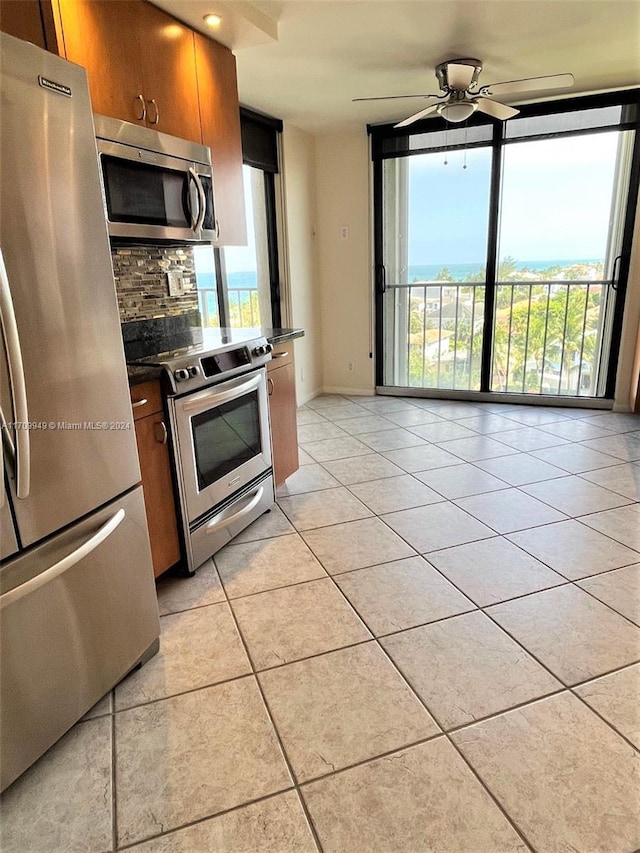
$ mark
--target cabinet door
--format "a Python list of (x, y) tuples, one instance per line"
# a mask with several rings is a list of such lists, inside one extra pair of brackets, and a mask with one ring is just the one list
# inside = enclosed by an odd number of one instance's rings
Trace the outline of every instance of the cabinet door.
[(141, 6), (139, 0), (119, 0), (113, 3), (102, 0), (59, 0), (59, 42), (64, 48), (63, 54), (67, 59), (84, 67), (87, 71), (93, 112), (135, 123), (144, 124), (143, 109), (143, 85), (138, 44), (139, 17)]
[(166, 437), (166, 428), (162, 413), (157, 413), (135, 421), (135, 427), (141, 471), (145, 505), (151, 548), (154, 573), (156, 577), (178, 562), (181, 555), (178, 535), (176, 513), (170, 469), (170, 462)]
[(227, 48), (196, 32), (195, 41), (198, 94), (202, 127), (202, 143), (211, 148), (213, 169), (216, 210), (220, 228), (220, 245), (247, 245), (247, 240), (242, 169), (242, 151), (235, 57)]
[(268, 386), (272, 440), (274, 476), (276, 485), (280, 485), (299, 468), (296, 410), (295, 381), (295, 369), (293, 361), (268, 371)]
[(28, 41), (42, 48), (46, 48), (45, 35), (41, 17), (39, 0), (0, 0), (0, 30), (18, 38)]
[(144, 94), (147, 106), (147, 125), (162, 132), (200, 143), (201, 135), (196, 76), (193, 31), (152, 5), (143, 3), (140, 10), (140, 51), (137, 61), (142, 70)]

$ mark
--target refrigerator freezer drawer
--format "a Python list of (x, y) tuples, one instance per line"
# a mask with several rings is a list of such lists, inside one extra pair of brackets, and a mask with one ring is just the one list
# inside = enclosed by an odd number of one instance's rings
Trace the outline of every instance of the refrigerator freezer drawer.
[(2, 791), (71, 727), (139, 661), (158, 646), (159, 620), (142, 493), (140, 486), (35, 549), (0, 568), (0, 787)]

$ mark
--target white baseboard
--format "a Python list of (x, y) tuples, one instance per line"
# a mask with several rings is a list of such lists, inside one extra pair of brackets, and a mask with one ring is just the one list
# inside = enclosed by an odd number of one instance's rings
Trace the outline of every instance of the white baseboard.
[(323, 389), (317, 389), (297, 398), (297, 406), (300, 407), (306, 404), (307, 402), (324, 393)]
[(345, 387), (329, 386), (323, 388), (322, 393), (327, 394), (334, 394), (352, 396), (375, 396), (376, 393), (374, 387), (365, 389), (359, 388)]

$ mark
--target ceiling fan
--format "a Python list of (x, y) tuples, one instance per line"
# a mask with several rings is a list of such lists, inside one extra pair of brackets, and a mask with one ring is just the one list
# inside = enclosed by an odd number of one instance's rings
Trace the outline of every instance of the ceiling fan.
[(430, 101), (429, 105), (393, 126), (397, 128), (404, 127), (432, 114), (438, 114), (448, 122), (459, 123), (470, 117), (476, 110), (501, 120), (506, 120), (518, 114), (520, 110), (492, 99), (493, 95), (514, 94), (545, 89), (568, 88), (574, 84), (573, 74), (566, 73), (501, 82), (480, 86), (479, 77), (483, 67), (481, 61), (473, 58), (465, 58), (445, 61), (436, 67), (436, 74), (442, 94), (388, 96), (365, 98), (354, 98), (353, 101), (362, 101), (407, 98), (422, 98)]

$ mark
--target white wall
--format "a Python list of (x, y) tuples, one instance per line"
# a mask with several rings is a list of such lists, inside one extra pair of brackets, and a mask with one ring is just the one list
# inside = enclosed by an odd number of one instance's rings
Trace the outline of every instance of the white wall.
[(290, 315), (283, 317), (283, 324), (305, 329), (305, 336), (294, 341), (297, 401), (301, 405), (322, 391), (322, 350), (323, 346), (316, 238), (315, 144), (312, 136), (292, 125), (285, 123), (282, 141), (282, 159), (284, 208), (282, 240), (285, 248), (283, 261), (286, 265), (285, 276), (289, 286), (289, 293), (283, 301), (290, 303)]
[[(318, 222), (318, 261), (323, 337), (323, 384), (325, 392), (342, 393), (372, 393), (374, 388), (373, 359), (368, 358), (373, 346), (371, 330), (372, 316), (369, 177), (370, 163), (367, 134), (364, 126), (361, 131), (325, 134), (316, 137), (316, 183)], [(348, 236), (342, 235), (346, 227)]]

